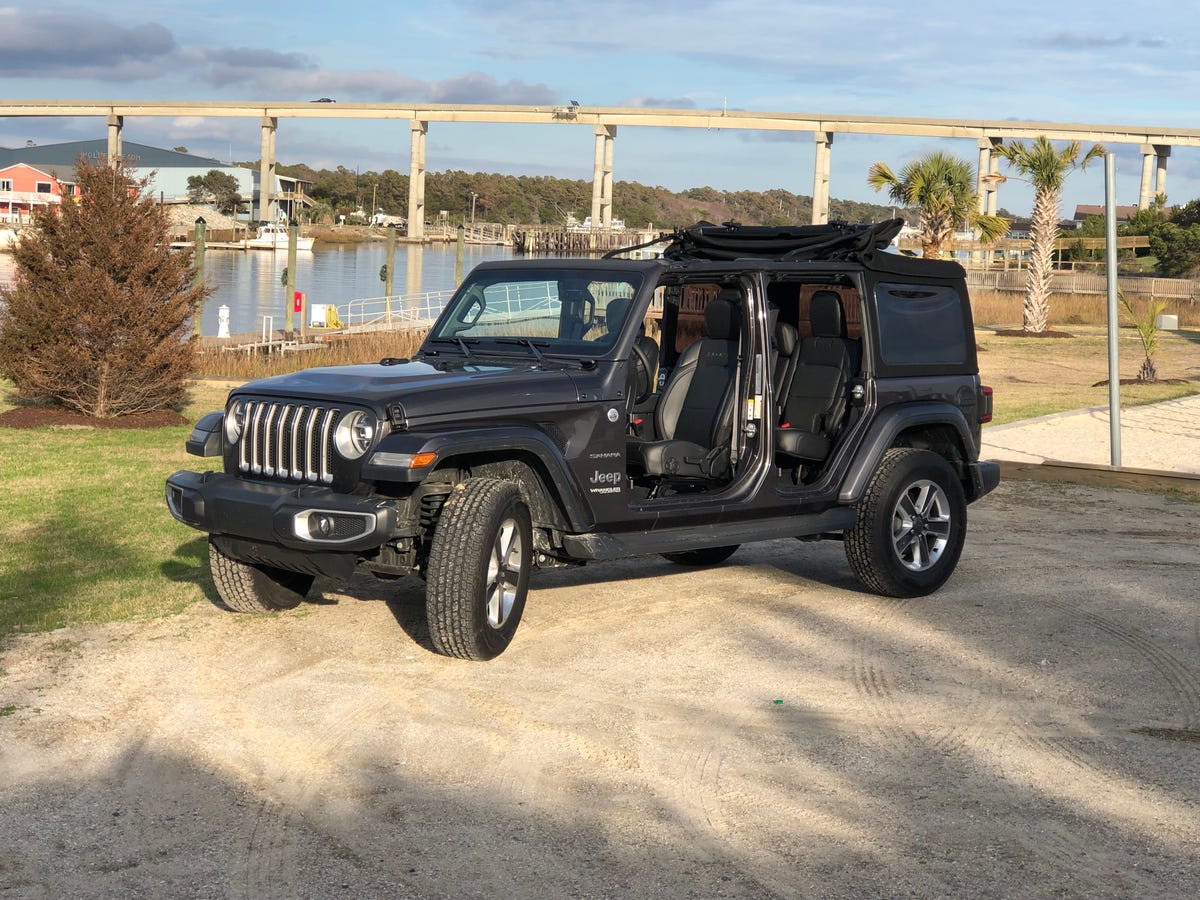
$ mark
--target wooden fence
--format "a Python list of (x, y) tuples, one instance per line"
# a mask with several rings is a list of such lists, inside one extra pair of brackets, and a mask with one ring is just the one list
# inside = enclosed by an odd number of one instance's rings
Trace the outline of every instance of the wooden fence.
[[(1119, 278), (1119, 286), (1126, 293), (1157, 298), (1195, 301), (1200, 298), (1200, 281), (1188, 279), (1174, 279), (1136, 276), (1132, 277), (1123, 276)], [(967, 269), (967, 283), (974, 289), (982, 288), (1005, 292), (1024, 292), (1028, 274), (1027, 270), (996, 271), (973, 269)], [(1053, 272), (1051, 282), (1051, 292), (1067, 294), (1107, 294), (1106, 275), (1075, 272)]]

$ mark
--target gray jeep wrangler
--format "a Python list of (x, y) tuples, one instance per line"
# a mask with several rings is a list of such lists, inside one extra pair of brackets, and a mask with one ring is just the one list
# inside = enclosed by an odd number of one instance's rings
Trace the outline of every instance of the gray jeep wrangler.
[(209, 534), (212, 579), (226, 607), (241, 612), (284, 610), (301, 603), (317, 575), (341, 580), (363, 570), (383, 579), (422, 575), (432, 643), (443, 654), (481, 661), (506, 649), (520, 621), (533, 569), (654, 553), (689, 567), (719, 564), (745, 542), (784, 538), (842, 540), (850, 568), (867, 589), (894, 597), (934, 592), (953, 574), (966, 537), (966, 505), (997, 487), (998, 466), (979, 461), (980, 425), (991, 417), (991, 389), (981, 386), (964, 272), (956, 263), (908, 258), (886, 250), (901, 220), (880, 224), (772, 228), (700, 225), (675, 232), (662, 259), (543, 259), (485, 263), (470, 272), (411, 359), (311, 370), (249, 383), (232, 391), (225, 409), (201, 417), (187, 443), (188, 452), (215, 462), (212, 471), (177, 471), (166, 480), (166, 502), (176, 519)]

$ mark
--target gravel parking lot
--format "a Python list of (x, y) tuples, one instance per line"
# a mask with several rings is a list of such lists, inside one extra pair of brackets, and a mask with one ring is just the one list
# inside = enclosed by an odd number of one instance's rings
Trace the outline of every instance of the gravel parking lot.
[(779, 541), (747, 547), (715, 570), (684, 570), (656, 557), (541, 575), (512, 649), (490, 664), (463, 663), (432, 655), (421, 623), (422, 587), (413, 579), (382, 587), (366, 580), (282, 616), (255, 618), (221, 612), (202, 598), (182, 615), (149, 623), (82, 627), (10, 641), (0, 655), (0, 894), (6, 898), (165, 896), (254, 898), (335, 897), (1183, 897), (1200, 891), (1200, 504), (1167, 496), (1012, 481), (972, 508), (967, 547), (955, 578), (935, 597), (897, 602), (860, 592), (837, 545)]

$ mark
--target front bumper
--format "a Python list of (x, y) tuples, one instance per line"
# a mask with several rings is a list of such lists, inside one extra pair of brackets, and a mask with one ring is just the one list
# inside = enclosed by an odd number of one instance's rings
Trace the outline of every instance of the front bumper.
[(397, 513), (395, 502), (384, 498), (362, 498), (337, 493), (326, 488), (305, 485), (265, 484), (243, 480), (223, 473), (178, 471), (166, 480), (166, 502), (173, 516), (185, 524), (211, 534), (232, 536), (299, 550), (362, 551), (375, 549), (392, 537), (396, 529)]

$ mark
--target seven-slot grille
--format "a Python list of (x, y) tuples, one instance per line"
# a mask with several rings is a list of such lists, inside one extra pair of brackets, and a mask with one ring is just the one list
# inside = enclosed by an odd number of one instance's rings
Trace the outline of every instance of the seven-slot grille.
[(239, 445), (239, 469), (243, 472), (285, 480), (325, 483), (332, 483), (333, 432), (342, 411), (337, 408), (251, 400), (245, 402), (245, 420), (244, 433)]

